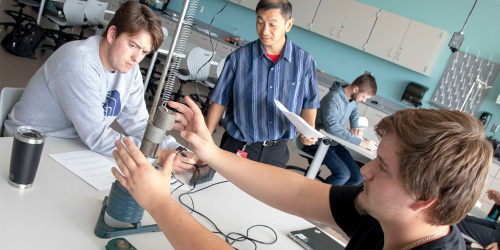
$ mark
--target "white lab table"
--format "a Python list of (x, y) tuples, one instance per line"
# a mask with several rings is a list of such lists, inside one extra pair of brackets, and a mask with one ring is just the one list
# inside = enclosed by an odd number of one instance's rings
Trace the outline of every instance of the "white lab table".
[[(354, 159), (360, 162), (365, 163), (376, 158), (376, 150), (370, 150), (354, 144), (332, 135), (323, 130), (319, 131), (327, 136), (327, 137), (340, 144), (344, 146), (350, 152)], [(376, 142), (378, 145), (379, 141), (372, 127), (367, 128), (363, 129), (363, 137)]]
[[(340, 144), (344, 146), (350, 152), (353, 159), (362, 163), (366, 163), (376, 158), (377, 157), (376, 150), (370, 150), (354, 144), (332, 135), (321, 129), (320, 132), (326, 137), (322, 138), (318, 138), (318, 140), (322, 140), (328, 139)], [(327, 152), (329, 146), (323, 141), (319, 145), (319, 146), (308, 170), (306, 174), (307, 177), (313, 179), (315, 178), (322, 164), (324, 158)], [(376, 135), (372, 126), (367, 128), (363, 129), (363, 137), (375, 141), (378, 145), (379, 141)]]
[[(12, 143), (12, 137), (0, 137), (0, 211), (2, 215), (2, 244), (4, 249), (103, 249), (110, 239), (102, 239), (95, 236), (93, 231), (99, 215), (104, 197), (109, 194), (109, 190), (103, 191), (98, 191), (51, 158), (48, 154), (76, 151), (89, 149), (78, 139), (64, 139), (47, 137), (37, 174), (32, 188), (27, 190), (16, 189), (7, 183)], [(256, 224), (268, 225), (275, 230), (278, 236), (277, 242), (271, 245), (258, 244), (258, 249), (302, 249), (299, 245), (287, 237), (287, 233), (291, 230), (303, 229), (314, 225), (301, 218), (284, 213), (268, 206), (256, 200), (240, 190), (231, 183), (223, 183), (191, 195), (195, 204), (195, 208), (213, 220), (224, 233), (234, 232), (245, 233), (247, 228)], [(168, 241), (161, 232), (123, 236), (138, 249), (173, 249)], [(270, 240), (272, 235), (267, 231), (257, 229), (252, 232), (252, 236), (260, 236), (265, 241)], [(234, 244), (238, 249), (254, 249), (253, 243), (247, 242)], [(193, 216), (211, 230), (215, 230), (207, 221), (199, 216)], [(214, 180), (200, 186), (206, 186), (215, 182), (225, 180), (217, 173)], [(144, 226), (152, 223), (149, 215), (146, 213), (142, 221)], [(177, 196), (186, 191), (177, 190), (173, 196)]]

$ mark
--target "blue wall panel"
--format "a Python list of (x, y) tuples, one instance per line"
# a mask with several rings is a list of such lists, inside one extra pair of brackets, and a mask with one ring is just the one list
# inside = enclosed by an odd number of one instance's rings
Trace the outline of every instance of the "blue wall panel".
[[(423, 104), (425, 108), (435, 108), (430, 105), (429, 101), (447, 64), (451, 51), (445, 46), (430, 76), (425, 76), (392, 63), (337, 42), (323, 37), (298, 27), (293, 27), (288, 35), (297, 44), (313, 55), (317, 62), (318, 68), (332, 75), (348, 81), (352, 81), (366, 70), (374, 73), (380, 86), (377, 94), (398, 103), (407, 84), (411, 81), (419, 83), (430, 88), (424, 98)], [(460, 31), (474, 3), (474, 0), (423, 0), (419, 1), (397, 0), (359, 0), (359, 1), (448, 31), (451, 39), (453, 32)], [(476, 55), (480, 51), (480, 57), (487, 59), (493, 54), (492, 61), (500, 64), (500, 1), (494, 0), (482, 0), (477, 3), (464, 31), (465, 40), (461, 48), (464, 52), (468, 46), (468, 53)], [(213, 25), (232, 34), (237, 29), (237, 35), (251, 41), (257, 39), (255, 27), (255, 15), (254, 11), (229, 2), (226, 9), (216, 17)], [(475, 116), (479, 117), (481, 112), (486, 111), (493, 114), (492, 120), (487, 128), (488, 134), (493, 135), (489, 131), (493, 123), (500, 124), (500, 105), (495, 103), (500, 91), (500, 76), (495, 81), (493, 87)], [(204, 6), (204, 13), (197, 13), (196, 18), (208, 24), (212, 18), (225, 4), (226, 0), (200, 0), (200, 5)], [(179, 0), (171, 0), (169, 7), (180, 12), (183, 1)], [(500, 131), (494, 138), (500, 141)]]

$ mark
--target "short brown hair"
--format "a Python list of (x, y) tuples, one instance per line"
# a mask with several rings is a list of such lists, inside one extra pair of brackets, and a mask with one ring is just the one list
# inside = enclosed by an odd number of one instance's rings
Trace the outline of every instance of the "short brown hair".
[(292, 17), (292, 5), (286, 0), (260, 0), (257, 5), (256, 8), (256, 12), (257, 12), (261, 9), (267, 10), (274, 9), (280, 9), (280, 12), (282, 16), (285, 20), (286, 21)]
[(122, 4), (115, 14), (101, 37), (105, 37), (110, 27), (114, 25), (116, 28), (116, 37), (123, 33), (127, 33), (131, 35), (135, 35), (144, 30), (150, 33), (153, 39), (153, 49), (157, 51), (163, 42), (163, 37), (162, 24), (161, 19), (147, 6), (133, 1), (129, 1)]
[(371, 75), (367, 74), (363, 74), (355, 79), (353, 83), (350, 85), (353, 87), (357, 86), (358, 87), (360, 92), (370, 94), (368, 95), (375, 96), (377, 91), (377, 86), (375, 78)]
[(478, 119), (464, 112), (445, 110), (419, 109), (404, 109), (384, 118), (376, 125), (375, 131), (381, 138), (386, 134), (394, 135), (398, 140), (397, 151), (399, 156), (399, 176), (407, 192), (422, 200), (437, 199), (432, 210), (428, 215), (428, 222), (433, 225), (450, 225), (458, 223), (473, 207), (479, 197), (488, 175), (493, 153), (492, 145), (485, 138), (484, 127)]

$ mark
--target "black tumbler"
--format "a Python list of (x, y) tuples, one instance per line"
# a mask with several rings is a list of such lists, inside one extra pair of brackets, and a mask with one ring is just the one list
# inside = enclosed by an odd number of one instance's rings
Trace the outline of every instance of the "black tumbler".
[(27, 189), (31, 187), (34, 181), (38, 167), (45, 139), (45, 133), (38, 129), (28, 126), (21, 126), (16, 129), (16, 131), (13, 142), (11, 157), (9, 177), (9, 184), (20, 189)]

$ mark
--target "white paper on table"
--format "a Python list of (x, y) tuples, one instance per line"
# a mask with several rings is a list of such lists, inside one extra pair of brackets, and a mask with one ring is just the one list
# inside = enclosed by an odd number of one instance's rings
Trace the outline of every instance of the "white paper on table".
[(324, 135), (311, 126), (301, 117), (291, 112), (277, 100), (275, 98), (275, 103), (276, 105), (282, 112), (292, 123), (297, 129), (300, 132), (306, 137), (309, 138), (322, 138), (326, 136)]
[[(49, 154), (52, 158), (79, 177), (95, 188), (100, 191), (110, 189), (115, 180), (116, 180), (111, 171), (112, 166), (118, 166), (113, 162), (109, 160), (104, 156), (91, 150), (82, 150), (84, 151), (79, 151), (55, 154)], [(180, 187), (179, 186), (189, 180), (192, 174), (185, 172), (187, 173), (179, 174), (174, 174), (179, 181), (176, 182), (171, 185), (171, 191), (179, 187), (180, 189), (189, 190), (189, 186), (187, 184)]]
[(80, 151), (54, 154), (49, 154), (52, 158), (79, 177), (100, 191), (110, 189), (112, 184), (116, 180), (111, 171), (111, 168), (116, 165), (104, 156), (91, 150)]

